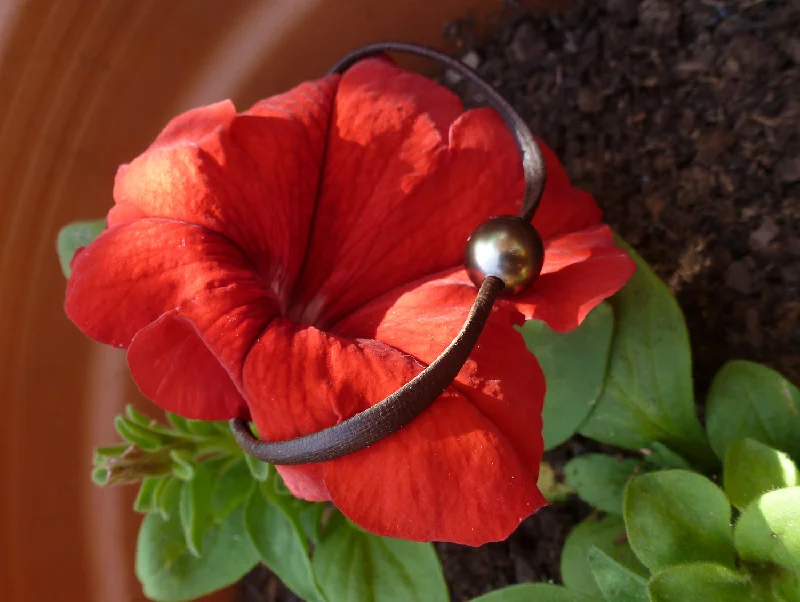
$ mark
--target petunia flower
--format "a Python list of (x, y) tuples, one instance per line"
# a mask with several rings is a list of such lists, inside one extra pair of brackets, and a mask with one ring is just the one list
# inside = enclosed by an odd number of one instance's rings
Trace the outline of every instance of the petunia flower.
[[(440, 354), (460, 329), (477, 292), (461, 265), (470, 231), (491, 216), (519, 211), (524, 179), (515, 139), (493, 109), (464, 110), (458, 96), (422, 76), (401, 70), (382, 57), (361, 61), (342, 75), (328, 76), (259, 102), (241, 114), (228, 101), (188, 111), (172, 120), (144, 153), (118, 170), (106, 231), (74, 257), (66, 295), (66, 313), (88, 337), (126, 350), (131, 374), (143, 394), (165, 409), (188, 418), (218, 420), (237, 417), (254, 421), (263, 440), (282, 440), (315, 432), (344, 420), (397, 390)], [(442, 540), (474, 545), (506, 538), (521, 521), (546, 503), (536, 484), (542, 452), (541, 415), (546, 381), (515, 327), (528, 319), (541, 319), (558, 331), (574, 330), (593, 307), (620, 289), (634, 271), (634, 264), (616, 245), (591, 196), (573, 187), (553, 152), (543, 146), (548, 176), (542, 203), (533, 221), (545, 243), (545, 269), (532, 287), (518, 297), (499, 300), (472, 355), (451, 387), (424, 412), (399, 432), (368, 448), (331, 462), (277, 467), (292, 493), (307, 500), (330, 500), (355, 523), (377, 534), (419, 541)]]

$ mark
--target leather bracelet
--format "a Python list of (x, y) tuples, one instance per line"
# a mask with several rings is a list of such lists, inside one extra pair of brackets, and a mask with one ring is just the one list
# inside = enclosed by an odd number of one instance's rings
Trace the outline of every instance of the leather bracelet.
[(470, 279), (479, 289), (476, 299), (460, 332), (444, 351), (412, 380), (378, 403), (342, 422), (312, 434), (282, 441), (268, 442), (259, 440), (253, 435), (247, 422), (238, 418), (230, 421), (230, 427), (239, 446), (248, 454), (260, 460), (277, 465), (305, 464), (332, 460), (363, 449), (391, 435), (410, 422), (434, 402), (453, 382), (471, 353), (489, 317), (494, 301), (498, 296), (517, 294), (532, 284), (541, 272), (544, 254), (541, 238), (530, 223), (541, 199), (546, 175), (542, 154), (525, 122), (503, 98), (471, 68), (444, 53), (425, 47), (401, 42), (383, 42), (365, 46), (346, 55), (328, 73), (342, 73), (358, 61), (373, 55), (389, 52), (409, 53), (434, 60), (465, 77), (478, 87), (490, 106), (497, 111), (514, 135), (521, 153), (525, 183), (522, 206), (518, 216), (496, 216), (481, 224), (470, 236), (466, 244), (465, 263)]

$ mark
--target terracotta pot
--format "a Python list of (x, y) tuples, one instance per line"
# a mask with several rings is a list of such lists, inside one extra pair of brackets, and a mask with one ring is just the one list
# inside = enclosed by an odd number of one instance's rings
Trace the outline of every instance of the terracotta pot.
[[(473, 10), (479, 19), (498, 8), (502, 0), (405, 0), (391, 3), (366, 0), (205, 0), (93, 0), (0, 0), (0, 321), (0, 385), (6, 430), (0, 443), (4, 465), (0, 503), (2, 545), (0, 599), (7, 601), (125, 601), (144, 600), (133, 572), (133, 551), (140, 517), (131, 510), (134, 488), (98, 490), (89, 481), (92, 447), (116, 441), (111, 419), (130, 400), (152, 412), (130, 381), (122, 352), (90, 343), (64, 316), (62, 308), (64, 285), (53, 246), (58, 227), (74, 219), (102, 217), (110, 206), (115, 168), (140, 153), (172, 115), (189, 107), (231, 97), (239, 108), (322, 73), (346, 51), (371, 40), (398, 39), (440, 46), (443, 23)], [(231, 590), (213, 596), (220, 600), (231, 599)]]

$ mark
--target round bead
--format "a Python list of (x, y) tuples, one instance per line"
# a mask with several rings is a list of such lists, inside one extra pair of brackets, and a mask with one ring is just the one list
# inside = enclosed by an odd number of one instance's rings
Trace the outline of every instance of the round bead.
[(516, 294), (531, 285), (539, 275), (543, 266), (544, 250), (540, 236), (532, 225), (518, 216), (495, 216), (477, 227), (468, 240), (465, 255), (465, 265), (470, 279), (478, 287), (488, 275), (496, 277), (505, 283), (504, 294)]

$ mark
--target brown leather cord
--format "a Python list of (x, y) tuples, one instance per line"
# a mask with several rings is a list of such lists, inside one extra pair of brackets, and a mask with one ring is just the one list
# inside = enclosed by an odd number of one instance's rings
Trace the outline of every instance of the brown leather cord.
[(413, 379), (382, 401), (336, 425), (306, 436), (279, 442), (265, 442), (256, 440), (252, 435), (246, 421), (239, 419), (231, 420), (231, 428), (239, 444), (245, 452), (263, 461), (280, 465), (299, 464), (331, 460), (357, 451), (375, 443), (394, 433), (415, 418), (448, 388), (464, 364), (475, 345), (491, 312), (495, 297), (503, 288), (502, 281), (494, 277), (487, 277), (484, 281), (464, 326), (443, 353)]
[[(260, 441), (254, 437), (247, 422), (241, 419), (230, 420), (230, 427), (240, 447), (248, 454), (260, 460), (277, 465), (304, 464), (332, 460), (365, 448), (391, 435), (406, 425), (428, 407), (451, 385), (471, 353), (489, 317), (495, 299), (505, 287), (501, 279), (491, 276), (483, 280), (476, 299), (462, 329), (443, 353), (413, 379), (382, 401), (340, 423), (312, 434), (283, 441), (270, 442)], [(329, 73), (341, 73), (358, 61), (370, 56), (387, 52), (406, 52), (435, 60), (466, 77), (479, 87), (489, 103), (500, 115), (514, 134), (522, 155), (525, 189), (519, 217), (529, 223), (539, 204), (545, 181), (545, 167), (541, 153), (526, 124), (506, 101), (473, 70), (447, 55), (425, 47), (399, 42), (386, 42), (366, 46), (347, 55), (332, 68)]]

